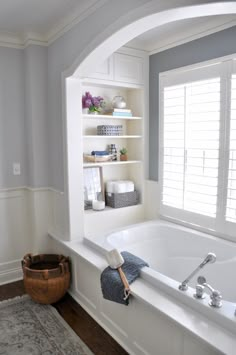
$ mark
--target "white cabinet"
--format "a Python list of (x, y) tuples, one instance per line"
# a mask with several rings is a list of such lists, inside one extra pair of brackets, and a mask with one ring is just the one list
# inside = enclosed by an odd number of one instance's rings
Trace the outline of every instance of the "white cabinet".
[(143, 83), (143, 63), (142, 58), (137, 57), (119, 53), (115, 53), (114, 56), (114, 80), (117, 81), (126, 83), (141, 84)]
[(113, 60), (113, 56), (112, 56), (108, 58), (96, 68), (96, 71), (92, 73), (88, 76), (90, 78), (108, 80), (113, 80), (114, 78)]
[(90, 74), (87, 78), (93, 79), (97, 79), (107, 81), (114, 83), (121, 84), (121, 83), (126, 84), (143, 85), (144, 79), (144, 69), (143, 58), (133, 55), (122, 53), (117, 52), (108, 58), (96, 68), (96, 71)]

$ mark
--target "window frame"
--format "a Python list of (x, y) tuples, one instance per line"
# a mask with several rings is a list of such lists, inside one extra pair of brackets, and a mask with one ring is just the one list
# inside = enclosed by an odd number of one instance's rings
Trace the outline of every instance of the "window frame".
[[(222, 57), (188, 66), (183, 67), (160, 73), (159, 76), (159, 160), (158, 164), (160, 192), (160, 217), (176, 223), (191, 227), (195, 229), (235, 241), (236, 236), (235, 231), (236, 227), (236, 223), (226, 221), (225, 215), (227, 198), (228, 166), (229, 168), (229, 153), (231, 110), (231, 76), (236, 73), (236, 53), (228, 56)], [(163, 155), (164, 143), (164, 88), (170, 86), (179, 85), (198, 80), (212, 79), (214, 75), (220, 77), (221, 82), (220, 99), (221, 106), (220, 109), (220, 123), (219, 158), (218, 179), (217, 208), (216, 217), (214, 218), (183, 210), (162, 204), (163, 180), (163, 167), (164, 153)]]

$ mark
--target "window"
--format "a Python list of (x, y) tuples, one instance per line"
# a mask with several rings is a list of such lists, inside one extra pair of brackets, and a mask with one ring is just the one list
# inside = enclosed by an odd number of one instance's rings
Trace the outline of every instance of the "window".
[(232, 223), (236, 223), (236, 75), (234, 71), (235, 63), (234, 59), (225, 61), (186, 70), (175, 70), (161, 75), (160, 80), (160, 177), (162, 195), (161, 200), (161, 214), (170, 218), (197, 225), (222, 233), (232, 234)]
[(231, 82), (231, 109), (230, 130), (229, 153), (228, 181), (227, 190), (227, 195), (226, 216), (226, 220), (236, 223), (236, 75), (232, 75)]

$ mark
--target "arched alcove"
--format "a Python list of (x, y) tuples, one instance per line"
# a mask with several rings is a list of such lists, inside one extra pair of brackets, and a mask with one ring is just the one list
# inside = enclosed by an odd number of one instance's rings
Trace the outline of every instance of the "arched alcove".
[(145, 16), (145, 12), (136, 14), (137, 20), (132, 20), (129, 25), (122, 26), (123, 18), (120, 19), (120, 29), (113, 33), (111, 28), (106, 29), (103, 33), (99, 34), (89, 46), (79, 55), (77, 59), (71, 67), (63, 73), (62, 77), (63, 85), (63, 97), (65, 97), (64, 109), (65, 149), (65, 165), (66, 169), (65, 178), (65, 190), (67, 194), (69, 220), (69, 240), (75, 239), (80, 241), (84, 235), (83, 204), (81, 196), (83, 196), (83, 185), (79, 182), (83, 173), (83, 166), (82, 155), (81, 124), (80, 119), (82, 110), (80, 96), (81, 98), (81, 79), (85, 77), (91, 71), (90, 68), (94, 68), (127, 42), (144, 32), (156, 27), (175, 21), (186, 19), (206, 16), (236, 13), (236, 2), (215, 2), (204, 4), (204, 1), (198, 1), (195, 5), (172, 8), (161, 11), (157, 11), (156, 1), (152, 1), (148, 9), (149, 15)]

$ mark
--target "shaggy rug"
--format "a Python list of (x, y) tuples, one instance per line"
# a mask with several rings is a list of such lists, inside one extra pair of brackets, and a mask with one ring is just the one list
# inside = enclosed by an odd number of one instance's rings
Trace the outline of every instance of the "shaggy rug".
[(1, 302), (0, 303), (0, 354), (3, 355), (94, 355), (77, 335), (73, 331), (61, 317), (57, 311), (51, 305), (41, 305), (34, 303), (28, 296), (24, 296)]

